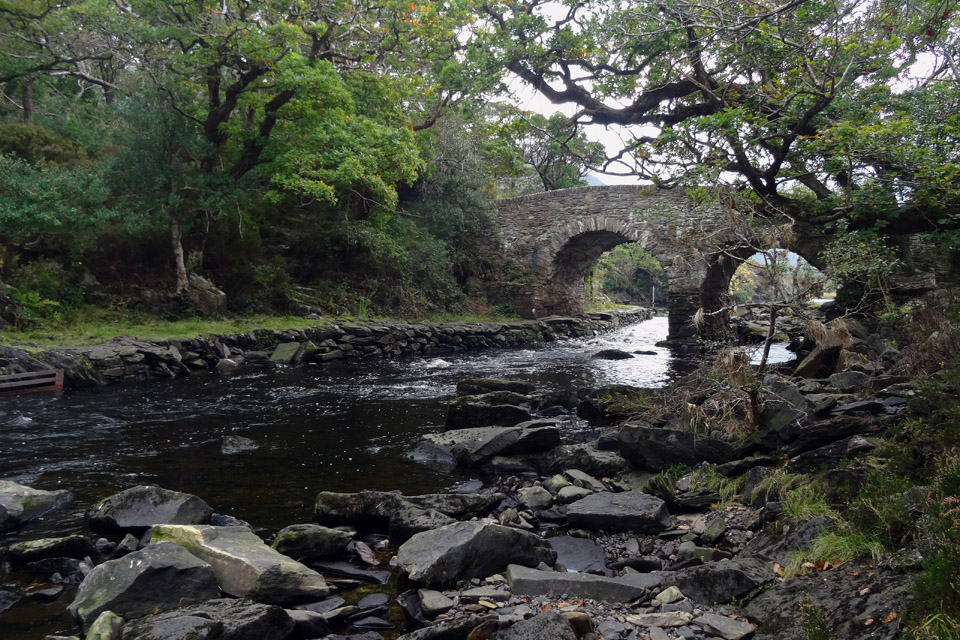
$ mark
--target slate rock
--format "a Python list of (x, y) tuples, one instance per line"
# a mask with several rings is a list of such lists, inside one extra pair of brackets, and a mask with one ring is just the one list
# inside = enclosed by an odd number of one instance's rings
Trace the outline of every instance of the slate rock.
[(694, 465), (703, 461), (720, 464), (730, 461), (734, 454), (734, 447), (726, 441), (696, 434), (691, 431), (655, 427), (639, 424), (630, 424), (622, 426), (619, 437), (621, 455), (642, 469), (660, 471), (678, 463)]
[(761, 532), (750, 541), (741, 552), (742, 558), (753, 557), (758, 558), (772, 562), (776, 562), (782, 566), (787, 566), (795, 552), (806, 550), (813, 539), (823, 533), (831, 531), (836, 527), (836, 521), (828, 516), (819, 516), (800, 524), (794, 524), (780, 535), (775, 537), (765, 532)]
[(302, 564), (270, 548), (250, 530), (244, 527), (215, 527), (207, 525), (157, 525), (152, 530), (151, 545), (159, 541), (168, 540), (182, 545), (192, 554), (212, 566), (221, 590), (232, 596), (273, 604), (283, 604), (316, 600), (327, 595), (330, 590), (322, 575)]
[[(914, 597), (912, 587), (914, 578), (910, 575), (902, 575), (883, 567), (860, 568), (847, 562), (842, 568), (792, 578), (773, 585), (750, 600), (743, 608), (745, 615), (758, 624), (757, 640), (793, 640), (804, 621), (804, 608), (822, 613), (827, 629), (837, 638), (848, 640), (893, 640), (901, 632), (899, 616), (909, 610)], [(892, 613), (898, 613), (898, 618), (885, 622)], [(867, 620), (873, 620), (872, 625), (865, 624)]]
[(833, 387), (842, 392), (851, 392), (859, 390), (867, 386), (870, 377), (867, 373), (856, 371), (846, 371), (829, 376), (829, 382)]
[(706, 563), (702, 565), (661, 574), (664, 586), (677, 586), (683, 594), (703, 604), (725, 603), (734, 598), (741, 598), (758, 587), (774, 580), (775, 576), (771, 564), (757, 558), (737, 558), (737, 559)]
[(666, 530), (671, 525), (671, 519), (663, 500), (638, 491), (629, 491), (620, 493), (603, 492), (590, 495), (569, 505), (566, 514), (567, 520), (571, 526), (591, 530), (624, 531), (635, 531), (639, 533), (656, 533)]
[(7, 480), (0, 480), (0, 533), (14, 530), (22, 525), (66, 504), (72, 500), (71, 492), (64, 490), (48, 491), (36, 489)]
[(349, 525), (364, 531), (386, 532), (395, 540), (404, 540), (418, 532), (431, 530), (455, 522), (459, 519), (485, 515), (494, 509), (505, 497), (501, 494), (429, 494), (414, 496), (404, 496), (397, 492), (362, 491), (357, 493), (320, 492), (316, 498), (314, 518), (319, 524), (329, 526)]
[(537, 511), (550, 508), (553, 503), (553, 497), (550, 492), (541, 486), (520, 488), (517, 492), (517, 500), (521, 506), (532, 511)]
[(86, 633), (85, 640), (119, 640), (124, 624), (124, 618), (110, 611), (103, 611), (90, 626)]
[(628, 573), (621, 577), (611, 578), (591, 574), (547, 571), (510, 564), (506, 571), (505, 576), (512, 592), (517, 595), (562, 595), (594, 599), (599, 601), (620, 602), (631, 600), (646, 595), (648, 590), (657, 588), (661, 583), (661, 576), (656, 574)]
[(356, 534), (349, 530), (326, 527), (314, 524), (298, 524), (288, 526), (279, 531), (271, 546), (275, 550), (282, 554), (303, 562), (332, 558), (343, 552)]
[(560, 444), (560, 432), (556, 426), (547, 426), (527, 428), (514, 426), (512, 427), (485, 427), (449, 430), (442, 433), (424, 435), (424, 441), (435, 447), (449, 451), (457, 462), (466, 466), (478, 466), (495, 456), (506, 456), (546, 452)]
[(214, 599), (198, 605), (185, 607), (145, 617), (125, 624), (122, 640), (286, 640), (295, 629), (295, 623), (285, 610), (278, 606), (252, 602), (248, 600)]
[(608, 360), (622, 360), (633, 359), (633, 355), (627, 352), (617, 349), (605, 349), (592, 354), (591, 359)]
[(518, 405), (530, 403), (530, 398), (522, 395), (505, 392), (496, 392), (473, 396), (460, 396), (450, 401), (445, 423), (446, 430), (465, 429), (492, 426), (513, 426), (522, 422), (531, 420), (532, 416), (528, 408)]
[(312, 567), (325, 574), (330, 574), (373, 584), (386, 584), (390, 577), (390, 572), (383, 570), (372, 570), (359, 568), (347, 562), (339, 561), (320, 561), (311, 563)]
[(528, 619), (518, 622), (503, 630), (498, 631), (493, 638), (497, 640), (543, 640), (547, 639), (554, 640), (577, 640), (577, 635), (570, 623), (561, 613), (551, 610)]
[(100, 530), (118, 530), (142, 533), (155, 524), (178, 524), (183, 525), (202, 524), (208, 522), (214, 510), (201, 499), (193, 495), (165, 489), (155, 486), (136, 486), (108, 497), (98, 503), (87, 515), (88, 522), (91, 527)]
[(307, 610), (294, 609), (285, 611), (294, 623), (294, 627), (287, 640), (306, 640), (324, 637), (329, 634), (329, 626), (327, 620), (322, 614)]
[(56, 538), (49, 538), (15, 543), (9, 546), (7, 550), (12, 562), (22, 564), (39, 561), (44, 559), (61, 557), (78, 559), (82, 559), (89, 555), (95, 555), (96, 550), (92, 542), (84, 536), (77, 534), (69, 536)]
[(711, 613), (704, 613), (693, 620), (693, 623), (701, 627), (709, 634), (723, 638), (726, 640), (742, 640), (752, 635), (756, 630), (756, 625), (724, 616)]
[(558, 553), (556, 562), (564, 567), (569, 571), (582, 572), (603, 572), (606, 568), (606, 556), (604, 550), (595, 541), (585, 538), (579, 538), (567, 536), (548, 537), (547, 542)]
[(196, 558), (181, 546), (168, 542), (151, 545), (117, 560), (112, 560), (93, 568), (81, 583), (74, 600), (68, 609), (86, 628), (104, 611), (112, 611), (128, 619), (178, 607), (182, 601), (201, 601), (219, 597), (220, 593), (214, 572), (208, 564)]
[(458, 381), (456, 389), (457, 396), (472, 395), (479, 395), (497, 391), (507, 391), (521, 395), (528, 396), (536, 392), (536, 385), (527, 381), (484, 378), (466, 378)]
[(409, 574), (410, 579), (429, 585), (447, 585), (459, 580), (477, 577), (484, 577), (500, 572), (512, 563), (535, 566), (541, 562), (552, 564), (556, 558), (556, 553), (541, 537), (517, 529), (476, 521), (448, 525), (435, 530), (418, 533), (400, 547), (397, 556), (398, 566)]
[(445, 613), (454, 607), (454, 601), (438, 591), (426, 589), (420, 589), (418, 592), (421, 609), (426, 617), (432, 619), (441, 614)]

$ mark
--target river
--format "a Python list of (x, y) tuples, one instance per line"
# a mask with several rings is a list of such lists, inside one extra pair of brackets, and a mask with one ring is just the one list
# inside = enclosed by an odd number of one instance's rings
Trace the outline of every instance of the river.
[[(412, 494), (451, 489), (477, 476), (454, 469), (423, 466), (406, 457), (410, 447), (424, 433), (442, 430), (447, 404), (459, 379), (466, 377), (516, 378), (534, 382), (543, 392), (620, 383), (644, 387), (662, 387), (677, 375), (683, 365), (666, 348), (654, 346), (667, 335), (667, 318), (658, 317), (602, 336), (551, 343), (532, 349), (504, 349), (356, 364), (252, 369), (230, 376), (208, 374), (173, 380), (66, 393), (0, 399), (0, 478), (44, 489), (70, 489), (75, 495), (71, 506), (4, 538), (0, 542), (86, 531), (82, 515), (101, 498), (134, 485), (151, 484), (199, 495), (218, 512), (245, 519), (265, 538), (286, 525), (310, 521), (314, 496), (320, 491), (394, 490)], [(44, 605), (45, 614), (18, 605), (0, 618), (0, 637), (43, 637), (42, 632), (63, 624), (65, 603)], [(609, 348), (657, 353), (616, 361), (591, 359), (592, 353)], [(568, 438), (589, 428), (575, 419), (567, 425)], [(37, 615), (53, 616), (47, 623), (22, 619)]]

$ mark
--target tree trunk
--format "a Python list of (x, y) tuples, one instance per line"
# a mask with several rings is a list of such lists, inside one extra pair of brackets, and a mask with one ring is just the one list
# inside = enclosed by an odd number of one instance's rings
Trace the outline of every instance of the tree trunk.
[(23, 113), (22, 116), (24, 122), (30, 122), (34, 113), (33, 94), (33, 86), (34, 82), (33, 77), (28, 75), (24, 77), (23, 76), (21, 92)]
[(180, 223), (175, 217), (171, 217), (170, 222), (171, 245), (173, 250), (176, 272), (176, 287), (175, 292), (179, 294), (183, 293), (189, 289), (189, 282), (185, 266), (183, 246), (181, 240), (182, 232)]

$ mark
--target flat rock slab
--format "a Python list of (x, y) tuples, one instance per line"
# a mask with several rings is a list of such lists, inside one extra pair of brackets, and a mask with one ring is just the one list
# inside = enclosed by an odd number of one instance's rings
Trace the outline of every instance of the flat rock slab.
[(36, 489), (14, 482), (0, 479), (0, 532), (11, 531), (30, 521), (40, 517), (51, 510), (61, 507), (72, 500), (72, 494), (65, 490), (48, 491)]
[(124, 627), (122, 640), (255, 640), (286, 640), (294, 628), (295, 622), (285, 610), (277, 606), (255, 603), (247, 600), (215, 599), (198, 605), (182, 608), (128, 622)]
[(512, 426), (531, 419), (532, 415), (528, 409), (517, 405), (530, 402), (530, 398), (509, 392), (501, 391), (475, 396), (460, 396), (450, 401), (445, 424), (446, 429), (465, 429), (492, 426)]
[(357, 580), (373, 584), (385, 584), (389, 581), (390, 571), (382, 571), (362, 569), (344, 561), (324, 561), (320, 562), (311, 563), (311, 566), (324, 573)]
[(568, 571), (583, 572), (598, 571), (602, 572), (606, 567), (606, 556), (602, 548), (592, 540), (584, 538), (578, 538), (570, 536), (557, 536), (546, 540), (557, 553), (557, 563), (565, 567)]
[(630, 531), (641, 533), (655, 533), (668, 529), (672, 521), (663, 500), (636, 490), (622, 493), (601, 492), (590, 495), (569, 505), (566, 515), (568, 522), (573, 526), (589, 530)]
[(94, 555), (96, 550), (92, 542), (87, 538), (79, 534), (75, 534), (70, 536), (35, 540), (21, 542), (10, 545), (7, 550), (13, 562), (21, 564), (38, 561), (48, 558), (64, 557), (68, 558), (81, 559), (89, 555)]
[(454, 460), (466, 466), (477, 466), (495, 456), (519, 455), (543, 452), (560, 445), (560, 434), (557, 426), (527, 427), (485, 427), (451, 430), (441, 433), (426, 435), (423, 441), (436, 448), (449, 451)]
[(216, 576), (211, 567), (178, 545), (168, 542), (161, 542), (100, 565), (91, 570), (80, 585), (73, 603), (67, 608), (86, 628), (102, 613), (109, 610), (126, 618), (134, 618), (155, 612), (177, 608), (183, 600), (201, 601), (220, 597)]
[(329, 593), (329, 588), (322, 575), (302, 564), (270, 548), (250, 530), (244, 527), (215, 527), (207, 525), (159, 525), (153, 528), (151, 542), (168, 540), (181, 545), (198, 558), (210, 564), (217, 577), (221, 590), (233, 596), (267, 603), (280, 604), (319, 600)]
[(279, 531), (271, 546), (280, 553), (304, 562), (331, 558), (342, 552), (355, 536), (355, 532), (338, 528), (330, 528), (314, 524), (297, 524), (286, 527)]
[(314, 518), (319, 524), (328, 526), (349, 525), (362, 530), (385, 531), (395, 540), (405, 540), (416, 533), (432, 530), (445, 525), (453, 524), (459, 519), (486, 515), (504, 499), (503, 494), (427, 494), (415, 496), (404, 496), (398, 492), (362, 491), (355, 493), (321, 492), (317, 495)]
[(565, 594), (571, 597), (579, 597), (611, 602), (621, 602), (644, 596), (648, 590), (660, 586), (661, 579), (659, 575), (634, 573), (618, 578), (609, 578), (590, 574), (544, 571), (510, 564), (505, 575), (512, 592), (517, 595), (556, 595)]
[(662, 428), (636, 424), (622, 426), (619, 436), (621, 454), (640, 468), (659, 472), (677, 463), (692, 465), (705, 461), (720, 464), (728, 462), (734, 457), (734, 447), (726, 441), (696, 434), (690, 431)]
[(92, 528), (103, 530), (118, 530), (140, 533), (157, 524), (191, 525), (208, 523), (214, 510), (201, 499), (193, 495), (165, 489), (155, 486), (136, 486), (108, 497), (97, 504), (87, 515), (88, 522)]
[(723, 603), (729, 602), (734, 598), (741, 598), (757, 588), (774, 580), (775, 576), (771, 563), (756, 558), (739, 558), (731, 560), (724, 560), (661, 574), (664, 586), (676, 586), (686, 596), (704, 604)]
[(397, 556), (398, 565), (408, 573), (411, 579), (430, 585), (447, 585), (459, 580), (477, 577), (485, 577), (502, 571), (510, 564), (538, 565), (541, 561), (552, 565), (556, 558), (556, 553), (541, 537), (513, 528), (476, 521), (471, 521), (445, 526), (435, 530), (419, 533), (400, 546)]
[(726, 640), (741, 640), (753, 635), (757, 628), (756, 625), (720, 615), (709, 613), (705, 613), (693, 620), (693, 623), (701, 627), (709, 634), (723, 638)]

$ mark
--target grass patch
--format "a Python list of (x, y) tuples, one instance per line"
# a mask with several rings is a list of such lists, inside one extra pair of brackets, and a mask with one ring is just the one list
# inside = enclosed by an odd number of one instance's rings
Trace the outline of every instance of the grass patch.
[(709, 466), (703, 465), (691, 474), (691, 488), (702, 487), (715, 492), (720, 496), (720, 502), (715, 506), (715, 510), (722, 510), (734, 504), (739, 504), (739, 496), (744, 484), (743, 477), (731, 479), (721, 474)]
[(823, 533), (812, 540), (811, 544), (807, 550), (795, 552), (790, 563), (785, 569), (785, 576), (792, 576), (803, 572), (803, 566), (807, 563), (815, 565), (826, 563), (836, 566), (860, 557), (869, 557), (872, 562), (877, 562), (882, 558), (884, 551), (883, 545), (859, 532), (839, 532), (834, 531)]
[[(91, 308), (82, 313), (72, 314), (56, 323), (20, 331), (7, 329), (0, 331), (0, 342), (35, 352), (56, 346), (98, 344), (123, 335), (148, 340), (166, 340), (192, 338), (204, 335), (227, 335), (248, 332), (255, 329), (281, 331), (322, 326), (330, 324), (352, 324), (372, 321), (348, 316), (309, 319), (297, 316), (277, 316), (259, 315), (226, 319), (192, 318), (177, 320), (164, 320), (150, 314)], [(445, 313), (403, 319), (391, 318), (378, 318), (382, 321), (439, 323), (460, 322), (510, 322), (518, 319), (501, 316), (486, 316), (479, 314), (459, 314)]]

